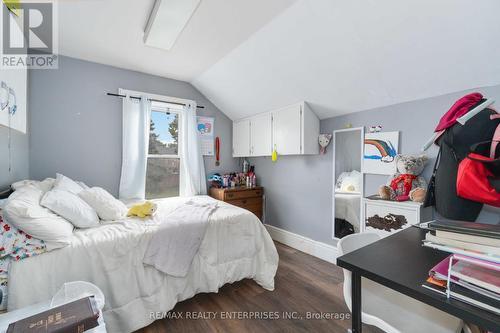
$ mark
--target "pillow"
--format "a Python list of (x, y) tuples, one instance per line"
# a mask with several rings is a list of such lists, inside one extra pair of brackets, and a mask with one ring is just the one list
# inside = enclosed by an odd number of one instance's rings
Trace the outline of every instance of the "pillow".
[(99, 218), (95, 210), (79, 197), (76, 194), (66, 191), (54, 189), (46, 193), (42, 198), (40, 204), (56, 213), (70, 222), (77, 228), (87, 228), (94, 227), (99, 225)]
[(42, 181), (37, 183), (36, 186), (37, 187), (44, 193), (48, 192), (49, 191), (54, 187), (56, 180), (57, 179), (51, 178), (47, 178)]
[(56, 181), (54, 187), (54, 189), (67, 191), (77, 195), (79, 192), (83, 190), (82, 186), (78, 185), (76, 182), (69, 178), (61, 174), (57, 174), (56, 177)]
[(17, 182), (16, 182), (11, 185), (12, 190), (16, 191), (25, 186), (30, 185), (35, 185), (39, 183), (39, 181), (31, 180), (22, 180)]
[(83, 188), (81, 189), (84, 189), (85, 190), (90, 188), (88, 185), (81, 181), (77, 181), (75, 182)]
[(94, 187), (89, 189), (81, 191), (79, 195), (83, 200), (95, 210), (100, 218), (107, 221), (113, 220), (117, 220), (122, 218), (126, 215), (128, 210), (124, 203), (120, 201), (113, 197), (110, 193), (103, 189), (98, 187)]
[(44, 192), (51, 190), (54, 185), (56, 179), (52, 178), (46, 178), (46, 179), (42, 181), (28, 180), (23, 180), (16, 182), (11, 185), (11, 188), (15, 191), (16, 191), (27, 185), (34, 185), (34, 186), (39, 188)]
[(73, 229), (73, 225), (63, 218), (55, 214), (48, 209), (40, 206), (40, 200), (43, 195), (43, 191), (39, 188), (33, 185), (28, 185), (23, 187), (19, 190), (14, 192), (9, 198), (3, 209), (3, 214), (7, 221), (17, 228), (38, 239), (54, 244), (54, 247), (58, 247), (68, 245), (72, 236)]

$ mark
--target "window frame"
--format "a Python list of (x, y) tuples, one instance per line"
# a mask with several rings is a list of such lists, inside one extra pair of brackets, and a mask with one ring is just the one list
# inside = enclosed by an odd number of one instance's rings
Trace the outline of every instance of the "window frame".
[[(149, 143), (148, 146), (148, 154), (147, 158), (179, 158), (181, 166), (182, 166), (182, 159), (183, 161), (182, 154), (182, 135), (178, 135), (177, 142), (178, 145), (177, 150), (177, 155), (169, 154), (149, 154)], [(163, 110), (157, 108), (155, 109), (152, 105), (151, 109), (150, 120), (153, 112), (161, 112), (169, 114), (176, 114), (178, 118), (178, 128), (179, 134), (181, 133), (182, 129), (182, 110), (178, 109), (171, 109), (167, 108)]]
[[(196, 102), (193, 100), (184, 99), (162, 95), (153, 94), (137, 91), (120, 88), (119, 93), (120, 95), (124, 95), (143, 96), (147, 98), (152, 99), (163, 102), (167, 104), (174, 103), (179, 103), (187, 105), (196, 105)], [(148, 147), (148, 152), (145, 163), (150, 158), (179, 158), (179, 196), (183, 195), (182, 194), (182, 187), (185, 182), (185, 173), (183, 153), (182, 144), (182, 135), (178, 135), (178, 150), (177, 155), (165, 154), (167, 155), (149, 154), (149, 144)], [(179, 129), (179, 133), (182, 133), (183, 127), (182, 115), (183, 107), (168, 109), (167, 107), (163, 112), (167, 112), (174, 113), (178, 114)], [(162, 103), (160, 102), (152, 102), (151, 108), (151, 112), (154, 110), (153, 103)], [(146, 172), (146, 178), (147, 176), (147, 170)], [(151, 114), (149, 115), (151, 119)], [(159, 112), (162, 112), (160, 109)]]
[[(151, 118), (153, 112), (160, 112), (172, 114), (176, 114), (178, 118), (178, 135), (177, 142), (178, 146), (176, 155), (172, 154), (149, 154), (149, 143), (148, 146), (148, 153), (146, 159), (146, 164), (149, 159), (179, 159), (179, 187), (178, 192), (180, 197), (181, 191), (181, 187), (183, 183), (184, 179), (184, 160), (182, 152), (182, 135), (179, 134), (182, 133), (182, 109), (173, 109), (167, 108), (163, 109), (159, 108), (155, 108), (152, 104), (149, 117)], [(148, 176), (148, 172), (146, 168), (146, 179)], [(146, 197), (147, 199), (147, 193), (145, 193)], [(167, 197), (161, 197), (164, 198), (169, 198)]]

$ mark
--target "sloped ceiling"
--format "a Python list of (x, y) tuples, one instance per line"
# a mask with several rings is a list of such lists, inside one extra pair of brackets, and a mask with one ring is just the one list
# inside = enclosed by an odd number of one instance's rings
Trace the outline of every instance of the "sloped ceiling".
[(59, 54), (160, 76), (190, 81), (208, 68), (297, 0), (202, 0), (196, 11), (170, 51), (149, 47), (143, 44), (144, 29), (155, 0), (86, 0), (70, 1), (58, 0)]
[(496, 0), (327, 0), (299, 0), (192, 81), (194, 85), (233, 120), (294, 103), (301, 100), (308, 101), (316, 113), (322, 118), (435, 96), (476, 87), (500, 84), (500, 1)]

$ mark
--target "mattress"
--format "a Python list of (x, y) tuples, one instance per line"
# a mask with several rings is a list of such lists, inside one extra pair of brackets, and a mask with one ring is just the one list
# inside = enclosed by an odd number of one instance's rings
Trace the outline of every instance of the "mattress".
[[(267, 290), (274, 290), (274, 278), (278, 264), (278, 255), (273, 242), (264, 226), (253, 213), (220, 201), (219, 206), (210, 218), (208, 228), (199, 250), (194, 258), (187, 276), (182, 278), (169, 276), (142, 262), (147, 246), (161, 219), (190, 198), (171, 198), (157, 201), (159, 208), (155, 219), (127, 219), (104, 224), (99, 227), (75, 232), (71, 244), (64, 248), (13, 263), (9, 273), (9, 290), (8, 307), (9, 311), (32, 304), (49, 300), (65, 282), (82, 280), (92, 282), (102, 290), (106, 298), (106, 302), (103, 313), (108, 332), (131, 332), (148, 325), (154, 321), (152, 313), (169, 311), (179, 302), (202, 292), (217, 292), (221, 286), (246, 278), (250, 278)], [(215, 200), (208, 197), (201, 197), (202, 200)]]

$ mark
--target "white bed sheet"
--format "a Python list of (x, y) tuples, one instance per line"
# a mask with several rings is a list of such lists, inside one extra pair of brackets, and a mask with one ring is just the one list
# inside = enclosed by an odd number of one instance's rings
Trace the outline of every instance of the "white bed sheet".
[[(104, 316), (108, 332), (131, 332), (147, 325), (154, 321), (150, 313), (167, 311), (173, 308), (177, 302), (187, 299), (200, 292), (217, 292), (222, 285), (250, 277), (267, 290), (273, 290), (278, 261), (278, 255), (273, 242), (266, 229), (255, 215), (245, 210), (219, 201), (219, 208), (212, 214), (204, 239), (187, 276), (182, 278), (173, 277), (160, 272), (153, 267), (143, 264), (143, 257), (152, 235), (158, 226), (157, 221), (190, 198), (172, 198), (158, 201), (159, 207), (155, 220), (140, 221), (132, 219), (106, 224), (99, 227), (75, 232), (70, 246), (38, 256), (13, 263), (9, 273), (9, 311), (50, 299), (63, 283), (76, 280), (84, 280), (96, 284), (103, 292), (106, 298)], [(206, 196), (196, 198), (209, 201), (215, 200)]]

